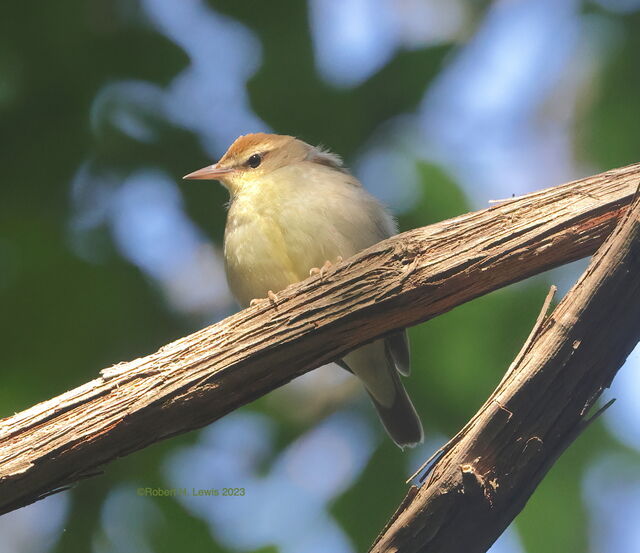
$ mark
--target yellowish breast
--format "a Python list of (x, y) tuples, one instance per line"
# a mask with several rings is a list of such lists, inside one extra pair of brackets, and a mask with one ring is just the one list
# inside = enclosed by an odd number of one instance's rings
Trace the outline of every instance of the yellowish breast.
[(327, 261), (334, 262), (338, 256), (346, 258), (387, 236), (393, 231), (393, 222), (377, 202), (361, 188), (348, 183), (344, 174), (322, 167), (290, 166), (274, 172), (272, 177), (243, 188), (231, 202), (225, 234), (225, 264), (230, 288), (241, 305), (246, 306), (254, 298), (265, 298), (269, 290), (277, 292), (291, 284), (307, 278), (312, 267), (320, 267)]

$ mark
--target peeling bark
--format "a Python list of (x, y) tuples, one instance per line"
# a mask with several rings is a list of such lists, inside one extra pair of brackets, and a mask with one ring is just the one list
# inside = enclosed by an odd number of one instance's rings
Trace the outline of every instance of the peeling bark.
[[(200, 331), (169, 344), (149, 356), (119, 364), (101, 371), (101, 376), (77, 388), (0, 421), (0, 513), (20, 507), (96, 473), (103, 464), (163, 439), (206, 425), (301, 374), (339, 357), (356, 347), (395, 330), (422, 322), (476, 297), (545, 270), (592, 254), (608, 235), (629, 204), (640, 179), (640, 163), (507, 201), (497, 206), (392, 237), (335, 266), (322, 278), (314, 276), (281, 292), (275, 305), (267, 300)], [(505, 425), (503, 412), (495, 412), (496, 433)]]
[(632, 208), (597, 252), (587, 270), (550, 316), (546, 316), (551, 297), (550, 293), (531, 335), (498, 387), (467, 425), (444, 447), (438, 460), (428, 473), (428, 482), (419, 488), (413, 487), (403, 502), (403, 510), (395, 514), (371, 549), (371, 553), (473, 553), (486, 551), (519, 512), (558, 457), (602, 410), (589, 419), (589, 411), (640, 339), (640, 195)]

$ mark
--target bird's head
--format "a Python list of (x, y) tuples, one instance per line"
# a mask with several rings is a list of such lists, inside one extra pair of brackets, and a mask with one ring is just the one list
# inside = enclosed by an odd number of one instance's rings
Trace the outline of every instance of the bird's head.
[(221, 159), (215, 164), (185, 175), (183, 179), (195, 179), (218, 180), (227, 188), (232, 195), (237, 194), (244, 186), (257, 182), (272, 172), (289, 165), (305, 161), (319, 163), (343, 171), (342, 163), (339, 157), (316, 147), (310, 145), (292, 136), (261, 133), (242, 135), (235, 140)]

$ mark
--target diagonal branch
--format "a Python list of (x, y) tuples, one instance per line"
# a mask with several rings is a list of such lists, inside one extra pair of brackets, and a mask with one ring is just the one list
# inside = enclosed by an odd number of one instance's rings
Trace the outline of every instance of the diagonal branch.
[(640, 199), (639, 195), (632, 207), (594, 257), (587, 270), (550, 316), (546, 317), (549, 301), (545, 305), (531, 335), (498, 387), (469, 423), (443, 449), (443, 454), (432, 469), (428, 483), (419, 489), (414, 487), (372, 548), (370, 553), (473, 553), (486, 551), (523, 507), (546, 473), (561, 454), (602, 410), (589, 419), (586, 415), (640, 339)]
[(296, 377), (390, 331), (422, 322), (492, 290), (593, 253), (609, 233), (628, 205), (640, 179), (640, 163), (518, 198), (495, 207), (404, 233), (376, 245), (330, 270), (323, 279), (314, 276), (281, 292), (276, 306), (266, 301), (162, 348), (157, 353), (103, 370), (101, 376), (73, 390), (0, 421), (0, 513), (17, 508), (96, 472), (97, 467), (162, 439), (203, 426)]

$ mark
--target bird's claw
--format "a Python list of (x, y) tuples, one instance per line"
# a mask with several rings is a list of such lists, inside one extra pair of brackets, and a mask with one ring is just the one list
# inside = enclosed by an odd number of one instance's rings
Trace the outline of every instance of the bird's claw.
[(255, 298), (251, 300), (250, 301), (250, 306), (252, 307), (259, 303), (264, 301), (268, 299), (275, 307), (277, 304), (278, 299), (276, 294), (271, 290), (270, 289), (267, 293), (267, 298)]
[(309, 274), (310, 276), (319, 275), (321, 279), (323, 279), (325, 275), (325, 274), (332, 265), (330, 261), (326, 261), (322, 267), (320, 268), (315, 267), (310, 269)]
[[(309, 274), (311, 276), (316, 275), (320, 275), (320, 278), (323, 279), (327, 271), (331, 268), (333, 263), (327, 259), (321, 268), (313, 267), (315, 268), (310, 269)], [(337, 255), (336, 264), (342, 262), (342, 257)]]

